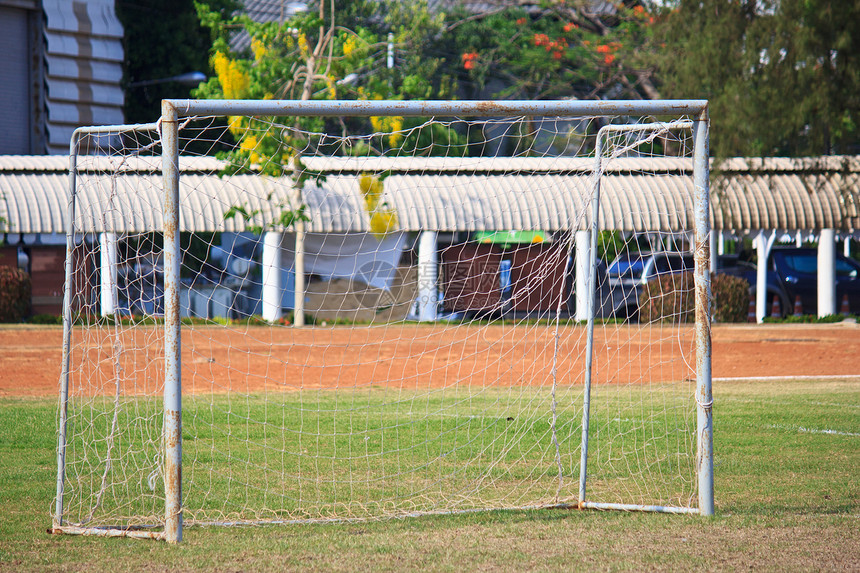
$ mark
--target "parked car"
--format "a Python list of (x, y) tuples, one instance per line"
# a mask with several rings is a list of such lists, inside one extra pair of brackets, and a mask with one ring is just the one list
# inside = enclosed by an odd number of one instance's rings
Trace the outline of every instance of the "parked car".
[(694, 259), (691, 253), (641, 251), (621, 253), (609, 266), (607, 270), (607, 279), (609, 288), (611, 311), (612, 317), (638, 319), (639, 303), (639, 297), (644, 286), (652, 279), (664, 274), (673, 274), (694, 270)]
[[(772, 249), (768, 260), (767, 283), (767, 315), (771, 314), (772, 298), (777, 297), (781, 316), (793, 314), (796, 297), (800, 297), (803, 314), (817, 314), (817, 276), (818, 256), (816, 248), (803, 248), (777, 247)], [(836, 312), (840, 311), (843, 297), (847, 295), (849, 304), (849, 312), (855, 314), (860, 313), (860, 263), (837, 252), (835, 264), (836, 284)], [(734, 267), (727, 268), (720, 272), (743, 277), (750, 283), (752, 296), (756, 291), (756, 264), (741, 261)]]

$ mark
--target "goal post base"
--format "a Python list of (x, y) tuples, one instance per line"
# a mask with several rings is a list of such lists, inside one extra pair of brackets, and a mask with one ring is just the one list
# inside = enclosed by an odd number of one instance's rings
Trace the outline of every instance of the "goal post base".
[(101, 537), (122, 537), (140, 539), (147, 539), (163, 541), (167, 539), (164, 531), (148, 531), (146, 527), (122, 528), (124, 527), (88, 527), (68, 526), (52, 527), (46, 531), (50, 534), (59, 535), (77, 535)]
[(670, 513), (680, 515), (701, 515), (698, 507), (680, 507), (660, 505), (642, 505), (634, 503), (602, 503), (595, 501), (584, 501), (579, 503), (579, 509), (595, 509), (603, 511), (641, 511), (649, 513)]

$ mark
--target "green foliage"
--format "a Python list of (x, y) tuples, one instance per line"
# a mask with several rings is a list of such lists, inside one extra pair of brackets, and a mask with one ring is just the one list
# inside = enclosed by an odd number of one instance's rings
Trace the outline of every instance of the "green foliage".
[(628, 248), (628, 244), (620, 231), (613, 231), (605, 230), (598, 233), (597, 257), (608, 264), (615, 260), (620, 252), (626, 248)]
[(581, 4), (555, 3), (543, 6), (539, 13), (512, 6), (477, 17), (464, 9), (453, 10), (447, 17), (447, 32), (442, 41), (460, 51), (455, 62), (448, 63), (459, 67), (462, 84), (471, 84), (470, 97), (480, 96), (487, 87), (502, 98), (545, 99), (575, 96), (580, 99), (642, 97), (651, 89), (649, 65), (643, 55), (649, 48), (650, 29), (653, 19), (643, 7), (618, 4), (616, 15), (603, 20), (581, 8)]
[(61, 325), (63, 322), (63, 317), (60, 315), (46, 314), (37, 314), (30, 317), (27, 322), (31, 324), (44, 325)]
[(677, 0), (666, 7), (660, 19), (657, 36), (667, 49), (654, 55), (662, 83), (661, 92), (665, 97), (704, 98), (710, 99), (712, 124), (711, 149), (718, 157), (743, 156), (815, 155), (854, 152), (860, 142), (860, 68), (857, 57), (860, 52), (860, 4), (852, 0)]
[(30, 312), (31, 294), (31, 280), (27, 273), (16, 268), (5, 266), (0, 266), (0, 322), (19, 322)]
[(785, 317), (775, 317), (767, 316), (762, 320), (766, 323), (806, 324), (814, 323), (819, 324), (829, 324), (842, 322), (848, 319), (852, 319), (856, 321), (858, 318), (856, 315), (852, 316), (846, 316), (839, 314), (831, 314), (820, 317), (816, 315), (807, 314), (797, 316), (793, 315), (789, 315)]
[(694, 275), (690, 272), (674, 274), (664, 274), (650, 280), (644, 287), (639, 299), (639, 318), (641, 323), (661, 322), (680, 323), (695, 323)]
[(711, 286), (713, 301), (712, 318), (715, 322), (724, 323), (733, 323), (746, 322), (749, 308), (749, 282), (743, 278), (721, 273), (721, 274), (712, 275)]

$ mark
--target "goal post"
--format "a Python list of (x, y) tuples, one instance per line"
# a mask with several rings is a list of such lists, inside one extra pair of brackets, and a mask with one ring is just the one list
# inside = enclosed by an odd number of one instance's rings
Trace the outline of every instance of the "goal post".
[(182, 540), (183, 524), (300, 523), (499, 509), (552, 507), (714, 514), (710, 321), (708, 112), (707, 101), (336, 101), (164, 100), (158, 124), (85, 128), (72, 137), (57, 482), (52, 524), (56, 532)]

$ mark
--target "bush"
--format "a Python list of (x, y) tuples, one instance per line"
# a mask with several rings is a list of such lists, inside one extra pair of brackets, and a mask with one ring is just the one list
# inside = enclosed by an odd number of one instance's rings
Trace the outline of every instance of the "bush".
[(725, 274), (718, 274), (712, 277), (711, 285), (713, 301), (713, 313), (712, 320), (719, 323), (746, 322), (749, 309), (750, 286), (747, 280), (743, 278)]
[[(696, 322), (695, 291), (695, 277), (690, 272), (672, 275), (665, 275), (650, 280), (639, 297), (639, 321), (644, 322)], [(719, 274), (711, 276), (711, 294), (714, 302), (712, 320), (716, 322), (746, 322), (749, 308), (749, 283), (744, 279), (730, 275)]]
[(16, 268), (0, 266), (0, 322), (19, 322), (29, 313), (31, 300), (31, 281), (27, 273)]
[(639, 318), (642, 323), (658, 322), (689, 323), (695, 322), (694, 289), (694, 276), (692, 272), (662, 275), (650, 280), (645, 286), (639, 298)]
[(36, 314), (29, 318), (28, 322), (31, 324), (46, 325), (60, 325), (63, 323), (63, 319), (62, 315), (44, 314)]
[(813, 315), (801, 315), (799, 316), (789, 315), (785, 317), (764, 317), (764, 323), (783, 323), (787, 324), (808, 323), (838, 323), (848, 319), (852, 319), (856, 322), (860, 317), (854, 315), (844, 316), (840, 314), (831, 314), (820, 317)]

